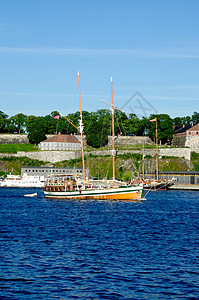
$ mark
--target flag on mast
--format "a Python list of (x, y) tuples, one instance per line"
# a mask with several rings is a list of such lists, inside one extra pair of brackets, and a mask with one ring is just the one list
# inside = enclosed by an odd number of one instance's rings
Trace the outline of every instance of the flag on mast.
[(155, 118), (151, 120), (148, 121), (151, 122), (156, 122), (158, 120)]
[(59, 119), (59, 115), (57, 115), (53, 117), (56, 119)]

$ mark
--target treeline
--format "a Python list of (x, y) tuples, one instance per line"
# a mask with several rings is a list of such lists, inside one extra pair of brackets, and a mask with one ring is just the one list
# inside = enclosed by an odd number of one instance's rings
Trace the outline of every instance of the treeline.
[[(60, 115), (58, 111), (54, 111), (50, 114), (43, 117), (37, 117), (33, 115), (28, 116), (21, 113), (19, 113), (14, 116), (10, 117), (0, 110), (0, 133), (27, 133), (30, 143), (36, 144), (45, 139), (47, 134), (54, 134), (59, 132), (63, 134), (78, 134), (78, 130), (73, 125)], [(194, 112), (192, 116), (181, 117), (177, 117), (173, 119), (167, 114), (151, 114), (148, 118), (143, 116), (140, 120), (136, 115), (132, 113), (128, 115), (123, 112), (115, 110), (115, 135), (147, 135), (154, 140), (155, 130), (155, 122), (151, 123), (149, 121), (150, 119), (157, 118), (158, 130), (158, 138), (164, 143), (172, 139), (174, 126), (179, 126), (195, 124), (199, 123), (199, 112)], [(95, 112), (91, 112), (83, 111), (82, 115), (83, 115), (84, 133), (86, 136), (88, 146), (89, 145), (96, 148), (106, 145), (108, 141), (108, 137), (111, 133), (111, 111), (106, 109), (102, 109)], [(77, 127), (79, 127), (80, 116), (79, 112), (66, 115), (66, 118), (72, 122)]]

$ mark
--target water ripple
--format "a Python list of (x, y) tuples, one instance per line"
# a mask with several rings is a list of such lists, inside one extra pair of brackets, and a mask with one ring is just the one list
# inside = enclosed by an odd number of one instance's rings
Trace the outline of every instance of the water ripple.
[(199, 260), (198, 251), (199, 240), (198, 236), (199, 222), (199, 192), (161, 191), (149, 193), (145, 202), (89, 201), (61, 201), (44, 199), (41, 188), (37, 190), (39, 197), (32, 199), (23, 198), (23, 194), (27, 192), (32, 193), (32, 189), (12, 189), (0, 188), (0, 299), (111, 299), (199, 299), (199, 273), (198, 264)]

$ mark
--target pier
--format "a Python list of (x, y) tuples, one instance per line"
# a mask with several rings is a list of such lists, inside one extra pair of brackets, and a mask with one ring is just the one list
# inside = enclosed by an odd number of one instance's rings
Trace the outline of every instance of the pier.
[(188, 184), (176, 183), (168, 188), (170, 189), (168, 190), (194, 190), (198, 191), (197, 190), (199, 191), (199, 184)]

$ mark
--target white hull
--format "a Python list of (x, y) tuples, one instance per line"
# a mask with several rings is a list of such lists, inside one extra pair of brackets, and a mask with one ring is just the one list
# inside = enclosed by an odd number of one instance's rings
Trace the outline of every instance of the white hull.
[(40, 188), (44, 187), (44, 182), (40, 181), (39, 176), (25, 176), (21, 178), (20, 176), (8, 175), (8, 177), (2, 181), (0, 183), (0, 187), (11, 187), (28, 188), (36, 187)]

